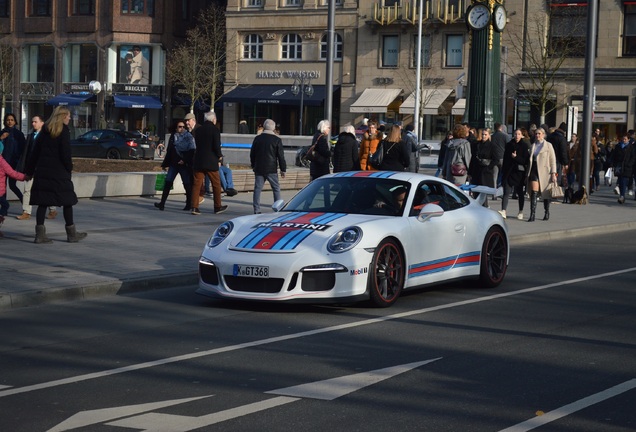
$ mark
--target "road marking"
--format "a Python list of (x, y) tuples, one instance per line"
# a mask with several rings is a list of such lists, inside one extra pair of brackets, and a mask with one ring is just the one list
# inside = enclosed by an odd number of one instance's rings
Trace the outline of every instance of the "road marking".
[(526, 432), (544, 425), (581, 410), (595, 404), (599, 403), (633, 389), (636, 388), (636, 379), (632, 379), (616, 386), (579, 400), (559, 408), (500, 431), (501, 432)]
[(110, 408), (81, 412), (76, 414), (48, 431), (46, 432), (60, 432), (88, 426), (101, 423), (108, 421), (141, 413), (172, 406), (189, 402), (209, 397), (213, 395), (205, 396), (180, 399), (151, 403), (126, 406), (122, 407)]
[(324, 400), (332, 400), (358, 390), (362, 387), (372, 385), (397, 375), (421, 366), (441, 359), (441, 357), (424, 361), (396, 366), (378, 370), (325, 380), (266, 392), (266, 393), (304, 398), (308, 398)]
[(436, 358), (428, 360), (390, 367), (382, 369), (334, 378), (266, 392), (268, 394), (276, 394), (281, 396), (202, 416), (196, 417), (148, 412), (149, 411), (209, 397), (207, 396), (104, 409), (80, 412), (51, 429), (47, 432), (63, 432), (77, 428), (100, 424), (104, 423), (109, 426), (128, 428), (149, 432), (185, 432), (198, 429), (218, 423), (280, 406), (307, 398), (326, 400), (333, 400), (385, 380), (419, 367), (442, 359)]
[(0, 390), (8, 388), (10, 388), (13, 386), (1, 385), (0, 386)]
[(301, 332), (233, 345), (146, 362), (98, 372), (55, 380), (47, 382), (4, 390), (0, 390), (0, 398), (85, 381), (179, 362), (209, 356), (306, 337), (396, 320), (427, 313), (504, 298), (525, 294), (557, 287), (575, 284), (636, 271), (636, 267), (610, 272), (543, 285), (510, 292), (497, 294), (421, 309), (339, 325)]

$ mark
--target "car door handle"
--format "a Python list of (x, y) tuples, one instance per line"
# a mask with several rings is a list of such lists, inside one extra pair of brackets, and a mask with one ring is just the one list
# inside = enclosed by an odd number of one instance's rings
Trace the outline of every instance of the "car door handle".
[(465, 229), (465, 225), (461, 223), (457, 223), (454, 228), (456, 233), (463, 233)]

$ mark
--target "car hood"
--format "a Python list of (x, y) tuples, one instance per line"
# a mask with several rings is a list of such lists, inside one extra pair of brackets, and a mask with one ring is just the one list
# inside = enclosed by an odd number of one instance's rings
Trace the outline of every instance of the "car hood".
[(308, 212), (282, 212), (278, 213), (247, 216), (233, 220), (234, 227), (228, 247), (229, 249), (256, 252), (293, 253), (305, 247), (320, 247), (325, 245), (326, 241), (341, 229), (354, 225), (358, 226), (379, 219), (385, 219), (387, 217), (363, 215), (355, 215), (340, 213)]

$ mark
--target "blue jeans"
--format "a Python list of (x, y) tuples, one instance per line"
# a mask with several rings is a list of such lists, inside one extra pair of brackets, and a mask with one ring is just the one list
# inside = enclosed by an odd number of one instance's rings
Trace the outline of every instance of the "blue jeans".
[(619, 176), (617, 179), (617, 181), (620, 193), (619, 194), (620, 197), (625, 197), (625, 193), (627, 189), (627, 186), (629, 181), (629, 177)]
[[(234, 189), (233, 179), (232, 174), (232, 170), (224, 165), (220, 165), (219, 168), (219, 174), (222, 188), (225, 192), (229, 189)], [(210, 180), (205, 176), (205, 191), (207, 194), (211, 194), (210, 187)]]
[(266, 179), (268, 181), (273, 191), (274, 201), (281, 200), (280, 182), (279, 184), (278, 174), (274, 173), (271, 173), (264, 176), (262, 175), (255, 174), (255, 182), (253, 196), (253, 205), (254, 213), (260, 213), (260, 196)]
[(5, 216), (8, 214), (9, 204), (6, 194), (2, 195), (4, 196), (0, 196), (0, 216)]
[(184, 165), (178, 165), (174, 166), (170, 166), (167, 173), (166, 177), (166, 181), (171, 181), (172, 183), (175, 179), (177, 174), (181, 175), (181, 179), (184, 186), (192, 184), (192, 174), (189, 168)]

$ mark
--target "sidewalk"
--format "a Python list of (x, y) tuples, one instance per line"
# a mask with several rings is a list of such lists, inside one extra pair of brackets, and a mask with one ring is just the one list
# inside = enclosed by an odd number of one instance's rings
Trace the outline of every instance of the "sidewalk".
[[(74, 209), (77, 229), (88, 232), (87, 240), (74, 244), (67, 243), (61, 211), (56, 220), (46, 220), (47, 235), (54, 240), (53, 244), (37, 245), (33, 244), (35, 220), (19, 221), (14, 217), (22, 212), (18, 202), (13, 201), (3, 228), (4, 238), (0, 238), (0, 310), (29, 306), (58, 301), (66, 301), (197, 283), (198, 258), (205, 242), (219, 223), (225, 220), (252, 212), (252, 192), (245, 192), (233, 197), (223, 197), (224, 203), (230, 205), (227, 212), (214, 216), (212, 199), (207, 199), (200, 207), (203, 214), (195, 216), (181, 210), (184, 204), (184, 195), (171, 196), (163, 213), (153, 206), (158, 197), (117, 197), (98, 199), (82, 199)], [(512, 218), (507, 219), (512, 246), (532, 242), (615, 231), (636, 229), (636, 201), (630, 196), (624, 205), (617, 204), (617, 197), (609, 187), (601, 187), (600, 191), (593, 194), (588, 205), (552, 204), (550, 221), (543, 222), (543, 203), (538, 203), (537, 222), (530, 223), (516, 219), (517, 202), (511, 199), (508, 210)], [(267, 209), (273, 202), (271, 191), (262, 194), (263, 209)], [(500, 210), (501, 200), (489, 202), (493, 210)], [(282, 191), (287, 201), (296, 191)], [(529, 205), (526, 201), (525, 217), (529, 215)], [(433, 169), (424, 169), (425, 173), (433, 173)], [(517, 265), (512, 257), (511, 266)]]

